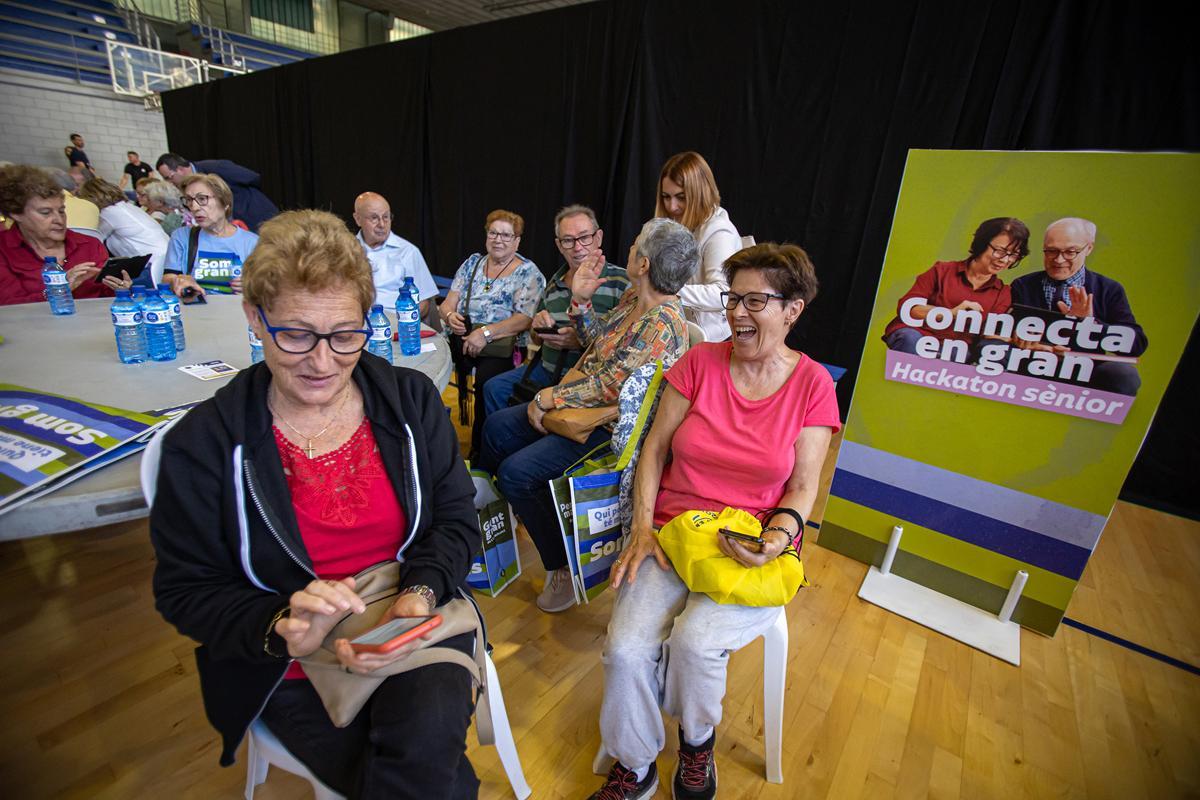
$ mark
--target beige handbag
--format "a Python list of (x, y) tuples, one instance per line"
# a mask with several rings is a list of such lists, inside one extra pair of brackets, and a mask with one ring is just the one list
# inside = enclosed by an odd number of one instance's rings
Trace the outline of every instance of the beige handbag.
[[(615, 422), (619, 416), (619, 408), (617, 404), (596, 407), (552, 409), (544, 414), (542, 422), (547, 431), (579, 443), (585, 443), (596, 428)], [(573, 366), (563, 377), (559, 384), (564, 384), (580, 380), (588, 376)]]
[[(329, 633), (318, 650), (308, 656), (298, 659), (336, 727), (342, 728), (351, 723), (376, 689), (387, 677), (434, 663), (446, 662), (459, 664), (470, 672), (475, 685), (484, 691), (486, 642), (481, 621), (473, 603), (463, 598), (456, 598), (435, 609), (443, 618), (442, 623), (430, 632), (430, 639), (406, 657), (368, 675), (347, 672), (335, 654), (334, 644), (339, 638), (353, 639), (376, 627), (399, 593), (400, 562), (388, 561), (373, 566), (355, 576), (356, 592), (364, 601), (367, 610), (362, 614), (347, 613)], [(453, 648), (437, 646), (439, 642), (467, 632), (475, 632), (475, 658)], [(477, 725), (481, 742), (492, 739), (492, 726), (487, 702), (477, 707)]]

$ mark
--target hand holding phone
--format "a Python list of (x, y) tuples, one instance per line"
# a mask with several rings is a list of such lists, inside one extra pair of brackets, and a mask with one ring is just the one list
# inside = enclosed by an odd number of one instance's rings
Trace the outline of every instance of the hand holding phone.
[(387, 654), (433, 630), (441, 624), (442, 618), (440, 614), (421, 616), (397, 617), (369, 631), (350, 641), (350, 647), (356, 653)]
[(719, 534), (727, 538), (738, 542), (748, 549), (757, 552), (761, 552), (766, 541), (760, 536), (754, 536), (736, 531), (726, 528), (719, 528)]
[(559, 328), (552, 326), (545, 326), (541, 327), (534, 327), (533, 330), (540, 335), (555, 335), (559, 333)]

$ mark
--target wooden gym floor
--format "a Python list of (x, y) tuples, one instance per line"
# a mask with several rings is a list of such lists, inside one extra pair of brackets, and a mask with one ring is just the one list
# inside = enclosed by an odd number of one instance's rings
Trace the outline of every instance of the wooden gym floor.
[[(786, 699), (783, 785), (766, 784), (762, 776), (761, 639), (733, 656), (717, 748), (722, 798), (1164, 798), (1200, 796), (1200, 675), (1064, 625), (1053, 639), (1022, 631), (1022, 667), (1011, 666), (859, 600), (856, 593), (866, 567), (812, 543), (804, 553), (812, 584), (788, 608), (791, 636)], [(81, 532), (0, 544), (0, 788), (11, 798), (237, 798), (244, 788), (245, 764), (219, 769), (217, 739), (203, 716), (190, 642), (170, 629), (154, 611), (150, 583), (154, 560), (144, 521)], [(532, 605), (544, 577), (530, 541), (522, 539), (524, 574), (497, 599), (483, 598), (510, 718), (534, 798), (584, 798), (600, 784), (589, 768), (598, 743), (597, 719), (603, 679), (599, 656), (612, 598), (550, 617)], [(1068, 617), (1192, 665), (1200, 665), (1200, 524), (1120, 502), (1074, 597)], [(495, 751), (473, 743), (468, 751), (483, 783), (481, 798), (512, 797)], [(265, 800), (309, 797), (307, 783), (274, 769), (255, 797)], [(674, 769), (673, 740), (658, 762), (668, 781)]]

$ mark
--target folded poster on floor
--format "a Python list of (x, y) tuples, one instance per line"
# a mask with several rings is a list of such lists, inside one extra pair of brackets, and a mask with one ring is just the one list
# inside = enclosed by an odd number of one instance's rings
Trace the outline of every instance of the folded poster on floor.
[(619, 510), (620, 472), (601, 472), (568, 479), (575, 526), (576, 559), (579, 577), (585, 602), (595, 598), (607, 588), (612, 565), (624, 546)]
[(520, 559), (515, 537), (515, 526), (508, 504), (496, 491), (491, 475), (481, 470), (471, 470), (470, 474), (475, 486), (475, 503), (482, 535), (482, 550), (475, 558), (468, 576), (468, 585), (473, 589), (485, 591), (493, 598), (521, 574)]

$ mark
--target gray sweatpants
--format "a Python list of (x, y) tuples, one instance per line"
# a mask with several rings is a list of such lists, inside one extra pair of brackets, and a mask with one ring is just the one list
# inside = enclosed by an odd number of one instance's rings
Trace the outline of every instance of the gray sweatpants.
[(764, 633), (774, 623), (779, 607), (753, 607), (717, 604), (706, 595), (690, 592), (673, 569), (664, 571), (649, 557), (638, 570), (636, 583), (618, 589), (602, 658), (605, 668), (605, 686), (599, 722), (604, 749), (628, 768), (638, 770), (650, 764), (664, 747), (665, 737), (660, 708), (679, 720), (686, 739), (702, 742), (721, 721), (728, 655)]

